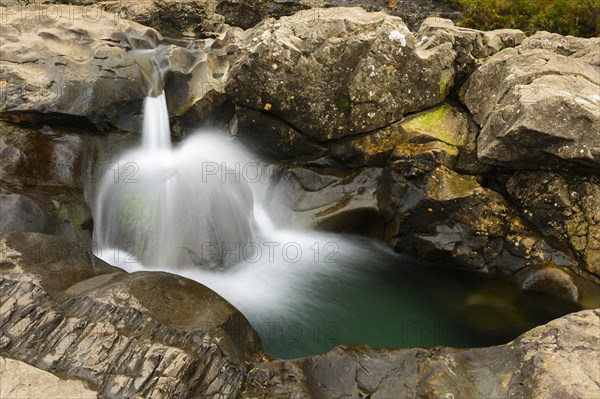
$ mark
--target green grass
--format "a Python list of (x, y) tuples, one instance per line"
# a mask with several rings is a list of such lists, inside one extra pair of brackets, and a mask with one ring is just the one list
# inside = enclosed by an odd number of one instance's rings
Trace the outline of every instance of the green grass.
[(568, 35), (587, 37), (595, 37), (600, 35), (600, 0), (454, 0), (462, 9), (464, 19), (460, 22), (461, 26), (470, 27), (483, 30), (488, 30), (504, 28), (511, 28), (520, 29), (529, 34), (542, 30)]

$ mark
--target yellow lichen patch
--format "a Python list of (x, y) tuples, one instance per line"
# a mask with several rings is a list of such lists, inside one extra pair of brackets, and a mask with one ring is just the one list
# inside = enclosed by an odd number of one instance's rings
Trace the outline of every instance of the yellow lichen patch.
[(451, 145), (458, 146), (466, 144), (467, 136), (466, 138), (465, 129), (467, 122), (466, 117), (449, 104), (446, 103), (439, 106), (411, 117), (401, 123), (402, 128), (407, 131), (410, 135), (427, 136)]

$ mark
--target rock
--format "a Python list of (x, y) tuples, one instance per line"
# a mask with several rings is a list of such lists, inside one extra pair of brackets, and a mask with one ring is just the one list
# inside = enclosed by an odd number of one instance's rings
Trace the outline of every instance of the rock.
[[(244, 317), (223, 299), (202, 285), (178, 276), (159, 272), (140, 272), (128, 274), (93, 257), (88, 250), (58, 237), (29, 233), (1, 234), (0, 285), (4, 299), (0, 314), (0, 344), (4, 347), (0, 364), (3, 377), (17, 373), (1, 388), (3, 393), (37, 395), (40, 389), (48, 389), (46, 396), (60, 395), (67, 388), (86, 396), (167, 398), (176, 397), (253, 398), (282, 397), (300, 398), (369, 396), (373, 398), (405, 397), (533, 397), (542, 399), (559, 397), (594, 397), (599, 391), (597, 353), (600, 349), (597, 334), (600, 324), (600, 309), (572, 313), (529, 331), (506, 345), (471, 349), (442, 348), (376, 349), (361, 345), (340, 346), (326, 353), (296, 360), (277, 360), (261, 352), (258, 338)], [(27, 381), (27, 385), (15, 385), (12, 381)]]
[(110, 1), (96, 1), (96, 7), (119, 16), (121, 18), (131, 20), (158, 30), (165, 35), (177, 38), (203, 36), (220, 31), (224, 21), (224, 17), (216, 13), (216, 7), (219, 2), (214, 0), (170, 0), (164, 1), (144, 0), (133, 2), (108, 0)]
[(514, 47), (520, 44), (527, 37), (522, 31), (513, 29), (500, 29), (487, 32), (455, 26), (452, 20), (434, 17), (430, 17), (423, 22), (418, 30), (417, 37), (423, 48), (427, 48), (442, 45), (449, 46), (455, 54), (454, 59), (455, 68), (461, 78), (466, 77), (471, 73), (488, 57), (507, 47)]
[(47, 6), (36, 4), (33, 12), (40, 16), (33, 22), (27, 19), (28, 11), (17, 8), (2, 8), (3, 20), (3, 34), (0, 40), (2, 51), (0, 55), (0, 79), (4, 99), (0, 108), (0, 113), (10, 113), (16, 121), (33, 117), (39, 119), (57, 114), (65, 114), (84, 117), (100, 125), (108, 121), (114, 124), (133, 125), (132, 121), (121, 121), (113, 114), (136, 110), (145, 94), (138, 67), (133, 60), (126, 56), (126, 50), (133, 48), (153, 48), (161, 38), (157, 32), (136, 23), (119, 19), (108, 13), (87, 14), (91, 10), (84, 7), (55, 5)]
[(10, 123), (0, 121), (0, 179), (3, 184), (7, 184), (17, 189), (23, 189), (42, 186), (80, 189), (84, 186), (81, 174), (84, 147), (83, 130), (77, 129), (53, 129), (48, 126), (38, 129), (15, 125)]
[(91, 255), (90, 248), (71, 243), (59, 237), (29, 233), (9, 233), (0, 235), (1, 252), (0, 285), (5, 300), (1, 309), (0, 332), (12, 341), (3, 351), (3, 355), (21, 361), (25, 360), (37, 368), (85, 381), (106, 397), (190, 397), (207, 396), (224, 398), (237, 396), (249, 363), (260, 347), (259, 339), (246, 320), (236, 309), (203, 285), (172, 274), (142, 272), (129, 274), (110, 266)]
[(558, 247), (528, 227), (518, 215), (499, 194), (480, 185), (476, 178), (457, 174), (444, 165), (444, 158), (436, 158), (435, 153), (416, 154), (411, 150), (384, 170), (378, 191), (379, 205), (386, 222), (385, 240), (399, 252), (415, 253), (421, 257), (446, 264), (450, 261), (456, 266), (475, 270), (511, 274), (528, 265), (551, 261), (562, 266), (575, 266), (576, 262), (568, 249)]
[(505, 345), (478, 349), (426, 348), (398, 349), (374, 349), (364, 346), (341, 346), (327, 353), (297, 360), (262, 362), (248, 373), (242, 397), (291, 397), (298, 398), (327, 397), (331, 398), (352, 397), (388, 398), (393, 397), (461, 398), (526, 397), (541, 399), (560, 397), (596, 397), (599, 392), (598, 376), (600, 372), (596, 357), (599, 346), (597, 334), (600, 327), (600, 309), (570, 314), (534, 329)]
[(381, 239), (383, 231), (383, 221), (377, 205), (377, 184), (381, 170), (376, 168), (366, 168), (354, 171), (342, 171), (313, 169), (298, 167), (291, 167), (281, 171), (273, 178), (266, 203), (275, 222), (280, 225), (309, 228), (315, 228), (323, 230), (360, 234)]
[(69, 397), (75, 397), (83, 399), (88, 399), (97, 398), (99, 392), (88, 387), (84, 382), (73, 379), (64, 379), (35, 367), (31, 366), (24, 362), (11, 359), (0, 356), (0, 375), (2, 375), (2, 384), (0, 384), (0, 397), (7, 398), (34, 398), (61, 399)]
[(514, 173), (508, 181), (506, 187), (509, 194), (520, 206), (524, 216), (532, 222), (546, 235), (550, 236), (571, 248), (580, 260), (584, 270), (598, 277), (600, 276), (600, 180), (595, 176), (586, 177), (565, 173), (561, 173), (537, 171), (524, 171)]
[(0, 220), (0, 232), (19, 231), (38, 232), (43, 231), (45, 223), (46, 216), (37, 203), (24, 195), (14, 194), (0, 194), (0, 213), (2, 216), (2, 220)]
[(423, 151), (438, 149), (447, 156), (447, 164), (454, 168), (478, 172), (482, 170), (476, 159), (475, 139), (477, 132), (477, 127), (468, 117), (465, 113), (448, 103), (444, 103), (429, 110), (410, 116), (398, 123), (372, 133), (346, 138), (329, 144), (329, 156), (334, 162), (345, 167), (354, 167), (371, 166), (386, 167), (393, 152), (395, 159), (400, 158), (402, 153), (413, 150), (415, 153), (419, 147)]
[(359, 8), (333, 8), (321, 10), (316, 15), (310, 9), (276, 21), (269, 19), (245, 32), (235, 46), (231, 47), (232, 66), (225, 90), (236, 105), (275, 115), (308, 138), (325, 141), (359, 133), (370, 132), (399, 120), (406, 114), (437, 104), (446, 96), (453, 79), (452, 52), (444, 46), (421, 49), (413, 36), (399, 18), (380, 13), (368, 13)]
[(235, 123), (237, 124), (237, 130), (235, 134), (245, 146), (257, 153), (270, 159), (283, 159), (300, 156), (309, 155), (317, 155), (325, 151), (320, 145), (313, 140), (311, 140), (282, 120), (267, 113), (257, 111), (244, 107), (236, 107)]
[(548, 292), (578, 303), (580, 295), (579, 290), (571, 275), (561, 268), (550, 263), (539, 264), (534, 267), (527, 268), (520, 272), (516, 276), (517, 280), (523, 289)]
[(477, 146), (479, 159), (487, 163), (515, 168), (558, 167), (568, 165), (600, 166), (600, 142), (596, 134), (600, 129), (600, 98), (598, 92), (600, 81), (600, 38), (585, 39), (564, 37), (541, 32), (523, 41), (520, 47), (502, 50), (487, 60), (469, 79), (461, 91), (461, 98), (481, 128)]

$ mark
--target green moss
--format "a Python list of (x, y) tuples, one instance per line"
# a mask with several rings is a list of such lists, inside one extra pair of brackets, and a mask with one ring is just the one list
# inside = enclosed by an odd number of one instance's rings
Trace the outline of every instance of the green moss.
[(350, 111), (352, 107), (350, 100), (347, 96), (339, 96), (335, 101), (335, 103), (338, 109), (342, 111)]
[(504, 28), (513, 28), (520, 29), (530, 34), (540, 30), (544, 30), (565, 35), (570, 35), (588, 37), (594, 37), (600, 35), (600, 0), (594, 0), (454, 0), (462, 10), (463, 18), (459, 25), (485, 30)]
[(62, 206), (58, 209), (57, 214), (58, 218), (68, 222), (72, 226), (75, 231), (81, 230), (83, 226), (91, 223), (92, 219), (91, 213), (88, 208), (82, 205), (78, 204), (70, 204)]
[(465, 137), (462, 137), (461, 132), (456, 129), (460, 129), (460, 124), (455, 118), (453, 108), (451, 105), (445, 103), (433, 109), (416, 115), (410, 118), (401, 124), (402, 128), (408, 132), (423, 133), (431, 136), (445, 143), (456, 146), (465, 144)]
[(450, 91), (451, 87), (451, 83), (450, 79), (448, 79), (442, 78), (440, 81), (440, 92), (442, 97), (445, 98), (447, 97)]

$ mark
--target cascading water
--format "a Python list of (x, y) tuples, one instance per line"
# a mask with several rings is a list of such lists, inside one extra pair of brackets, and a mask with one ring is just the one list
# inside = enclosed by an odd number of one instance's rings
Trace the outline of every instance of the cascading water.
[(235, 149), (212, 136), (197, 137), (174, 149), (171, 144), (169, 120), (165, 95), (157, 73), (158, 68), (153, 65), (151, 51), (136, 52), (135, 57), (149, 82), (149, 96), (145, 99), (142, 146), (123, 155), (116, 164), (119, 169), (117, 173), (105, 175), (100, 184), (94, 210), (94, 239), (101, 248), (120, 248), (129, 252), (144, 264), (157, 267), (174, 266), (199, 266), (207, 268), (221, 268), (232, 264), (236, 249), (246, 246), (251, 241), (253, 226), (253, 198), (250, 188), (246, 182), (232, 175), (225, 154), (235, 155)]
[(149, 94), (144, 103), (143, 139), (141, 147), (123, 154), (117, 163), (120, 173), (106, 175), (99, 184), (94, 210), (94, 240), (101, 248), (98, 254), (108, 262), (132, 272), (147, 268), (177, 273), (204, 284), (217, 292), (244, 313), (259, 333), (266, 351), (281, 357), (296, 357), (322, 352), (344, 342), (399, 347), (423, 345), (477, 346), (508, 341), (523, 331), (572, 310), (578, 306), (547, 295), (541, 300), (533, 293), (521, 292), (514, 283), (454, 271), (443, 272), (423, 262), (396, 254), (378, 244), (367, 240), (331, 234), (275, 228), (255, 198), (261, 198), (261, 184), (251, 184), (240, 170), (254, 162), (245, 152), (222, 136), (201, 131), (175, 147), (171, 145), (167, 107), (158, 70), (150, 52), (137, 52), (135, 56), (149, 84)]

